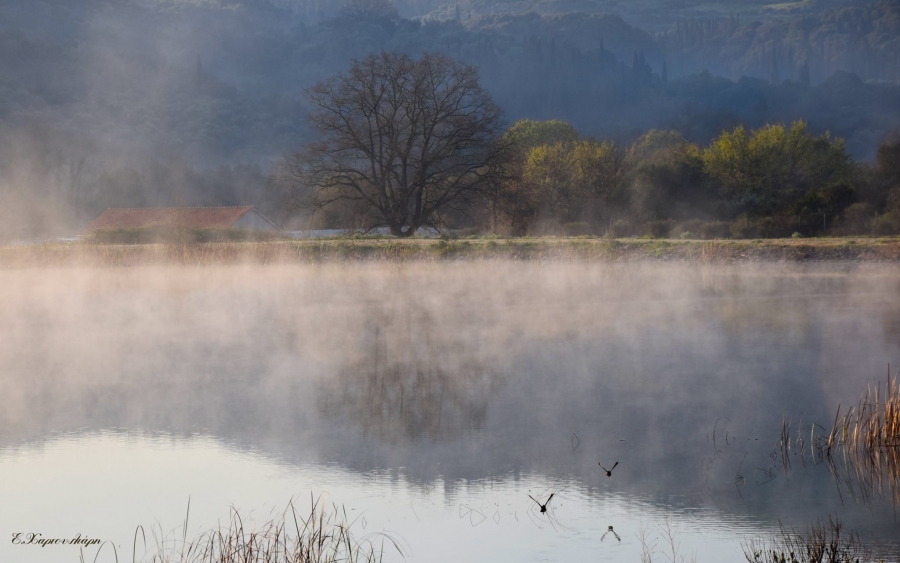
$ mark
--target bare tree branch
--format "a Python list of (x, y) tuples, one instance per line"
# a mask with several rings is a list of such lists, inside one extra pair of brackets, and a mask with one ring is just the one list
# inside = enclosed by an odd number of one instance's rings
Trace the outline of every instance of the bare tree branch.
[(321, 137), (285, 159), (284, 177), (306, 196), (296, 198), (294, 204), (319, 208), (343, 201), (365, 202), (396, 236), (411, 236), (419, 227), (440, 225), (442, 212), (462, 209), (488, 187), (501, 170), (510, 148), (501, 143), (502, 111), (480, 85), (477, 70), (439, 54), (426, 54), (417, 61), (403, 54), (384, 52), (353, 63), (347, 72), (319, 83), (307, 92), (314, 109), (308, 118)]

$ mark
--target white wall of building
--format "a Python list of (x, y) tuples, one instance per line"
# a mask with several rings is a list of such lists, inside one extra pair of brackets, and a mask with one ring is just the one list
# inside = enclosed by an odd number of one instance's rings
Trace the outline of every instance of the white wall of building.
[(240, 218), (233, 226), (234, 228), (265, 231), (275, 231), (280, 229), (260, 213), (256, 209), (252, 209)]

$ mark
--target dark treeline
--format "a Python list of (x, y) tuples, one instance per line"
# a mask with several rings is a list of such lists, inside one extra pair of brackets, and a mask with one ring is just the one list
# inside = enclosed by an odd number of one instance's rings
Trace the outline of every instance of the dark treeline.
[[(440, 52), (478, 68), (482, 82), (511, 123), (523, 118), (566, 120), (583, 134), (628, 146), (652, 129), (678, 132), (687, 142), (705, 146), (725, 130), (804, 120), (817, 136), (827, 131), (846, 140), (846, 150), (855, 158), (872, 162), (882, 138), (900, 125), (900, 88), (891, 83), (890, 53), (897, 50), (899, 10), (895, 2), (808, 2), (787, 10), (760, 3), (720, 3), (715, 10), (702, 2), (649, 0), (626, 3), (595, 0), (507, 1), (355, 0), (349, 4), (319, 0), (38, 0), (0, 3), (0, 234), (5, 239), (75, 233), (107, 206), (257, 204), (278, 215), (269, 177), (276, 161), (312, 139), (304, 90), (348, 67), (350, 61), (384, 49), (418, 56), (425, 52)], [(385, 4), (387, 10), (371, 12), (344, 10), (355, 2)]]

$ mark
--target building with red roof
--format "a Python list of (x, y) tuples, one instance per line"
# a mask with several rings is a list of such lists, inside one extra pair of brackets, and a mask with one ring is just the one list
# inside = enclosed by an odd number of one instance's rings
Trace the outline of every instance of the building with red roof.
[(253, 206), (232, 206), (230, 207), (177, 207), (155, 208), (108, 208), (87, 227), (88, 234), (101, 230), (132, 229), (163, 225), (188, 229), (225, 229), (232, 228), (269, 231), (281, 229)]

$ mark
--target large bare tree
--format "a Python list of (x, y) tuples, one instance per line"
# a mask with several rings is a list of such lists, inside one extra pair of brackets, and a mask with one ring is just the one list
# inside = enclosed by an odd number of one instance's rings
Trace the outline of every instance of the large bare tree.
[(307, 92), (314, 108), (309, 117), (320, 138), (286, 159), (287, 178), (297, 188), (294, 193), (306, 193), (308, 198), (294, 202), (319, 208), (341, 202), (360, 202), (371, 210), (376, 223), (388, 227), (395, 236), (411, 236), (422, 226), (440, 227), (447, 213), (464, 212), (499, 173), (508, 151), (501, 139), (502, 111), (481, 87), (476, 69), (439, 54), (424, 54), (418, 61), (400, 53), (382, 52), (353, 63), (347, 72), (319, 83)]

